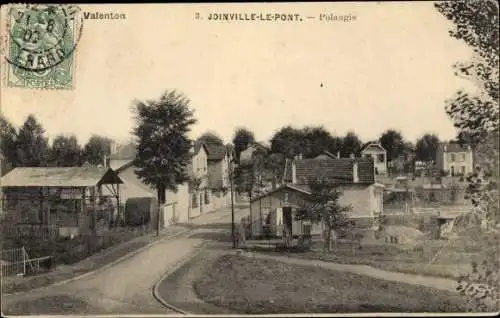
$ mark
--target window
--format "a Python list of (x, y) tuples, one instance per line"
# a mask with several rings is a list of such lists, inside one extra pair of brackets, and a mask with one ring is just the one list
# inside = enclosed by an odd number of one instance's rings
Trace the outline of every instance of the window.
[(385, 161), (385, 157), (384, 154), (379, 154), (378, 157), (378, 162), (384, 162)]
[(450, 155), (450, 160), (451, 162), (455, 162), (456, 158), (455, 159), (455, 155), (456, 154), (452, 153)]
[(372, 155), (370, 154), (365, 154), (365, 158), (367, 158), (371, 159), (372, 157)]
[(466, 160), (466, 156), (463, 152), (460, 156), (460, 161), (464, 162)]
[(466, 167), (465, 166), (461, 166), (461, 174), (464, 175), (465, 175), (466, 171)]

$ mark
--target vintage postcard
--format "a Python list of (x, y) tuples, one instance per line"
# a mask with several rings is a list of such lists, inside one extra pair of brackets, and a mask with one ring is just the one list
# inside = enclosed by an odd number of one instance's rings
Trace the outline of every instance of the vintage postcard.
[(499, 175), (499, 12), (497, 0), (460, 0), (456, 1), (241, 3), (207, 4), (2, 4), (0, 20), (1, 147), (0, 216), (1, 311), (3, 316), (34, 315), (74, 316), (263, 315), (347, 315), (464, 315), (494, 313), (499, 311), (500, 208), (498, 199)]

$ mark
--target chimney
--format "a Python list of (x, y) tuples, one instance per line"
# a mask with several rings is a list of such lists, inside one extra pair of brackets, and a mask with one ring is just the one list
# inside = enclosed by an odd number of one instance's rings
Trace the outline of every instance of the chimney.
[(297, 183), (296, 168), (296, 164), (294, 159), (292, 162), (292, 184), (296, 184)]
[(353, 181), (354, 183), (358, 183), (359, 181), (358, 167), (358, 163), (356, 162), (354, 162), (353, 165)]
[(447, 150), (447, 145), (444, 145), (444, 152), (448, 151)]
[(355, 157), (354, 153), (351, 153), (350, 156), (351, 159), (354, 159)]
[(337, 159), (341, 158), (340, 157), (340, 151), (338, 151), (337, 154)]
[(303, 157), (302, 153), (299, 153), (298, 158), (300, 160), (304, 159), (303, 158)]
[(108, 158), (108, 156), (106, 155), (104, 155), (103, 162), (103, 166), (104, 168), (108, 168), (109, 163)]

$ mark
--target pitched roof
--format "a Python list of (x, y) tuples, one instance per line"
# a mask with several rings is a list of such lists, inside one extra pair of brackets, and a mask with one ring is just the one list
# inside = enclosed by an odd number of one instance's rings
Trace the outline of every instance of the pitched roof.
[(192, 143), (192, 150), (190, 153), (191, 159), (194, 155), (195, 157), (203, 147), (207, 153), (208, 154), (207, 146), (201, 141), (197, 140)]
[(342, 184), (349, 184), (354, 182), (353, 177), (354, 163), (358, 163), (358, 173), (359, 183), (372, 184), (375, 182), (374, 177), (374, 165), (372, 160), (359, 158), (354, 159), (348, 158), (342, 158), (338, 159), (326, 159), (322, 160), (310, 159), (295, 160), (297, 184), (308, 184), (320, 178), (324, 179), (327, 181)]
[(314, 158), (315, 159), (323, 160), (326, 159), (337, 159), (338, 157), (338, 156), (326, 150), (323, 150), (319, 155)]
[(439, 148), (441, 151), (448, 152), (465, 152), (469, 151), (467, 144), (462, 146), (462, 145), (458, 143), (441, 143), (439, 144)]
[(361, 151), (367, 150), (369, 148), (377, 148), (385, 152), (386, 151), (382, 146), (380, 143), (376, 142), (368, 142), (362, 147)]
[(113, 170), (91, 166), (87, 167), (17, 167), (1, 178), (1, 187), (81, 187), (94, 186), (99, 183), (116, 184), (123, 184), (123, 182)]
[(132, 165), (134, 160), (115, 160), (111, 159), (109, 163), (109, 167), (115, 171), (115, 172), (119, 173), (120, 170), (127, 168), (127, 167)]
[(225, 157), (227, 150), (226, 146), (218, 144), (211, 143), (207, 143), (205, 144), (207, 151), (207, 159), (210, 160), (221, 160)]
[(252, 198), (251, 202), (254, 202), (269, 195), (282, 190), (287, 189), (302, 193), (308, 195), (312, 194), (311, 193), (309, 187), (305, 186), (288, 184), (285, 184), (275, 189), (262, 194), (256, 197)]

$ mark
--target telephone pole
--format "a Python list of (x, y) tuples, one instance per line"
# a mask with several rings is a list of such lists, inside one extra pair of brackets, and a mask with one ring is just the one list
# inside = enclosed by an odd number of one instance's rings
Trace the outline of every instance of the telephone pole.
[(228, 161), (230, 181), (230, 188), (231, 194), (230, 192), (231, 206), (231, 228), (232, 242), (233, 248), (236, 248), (235, 231), (235, 222), (234, 217), (235, 219), (234, 210), (234, 199), (233, 178), (233, 158), (231, 157), (229, 161)]

